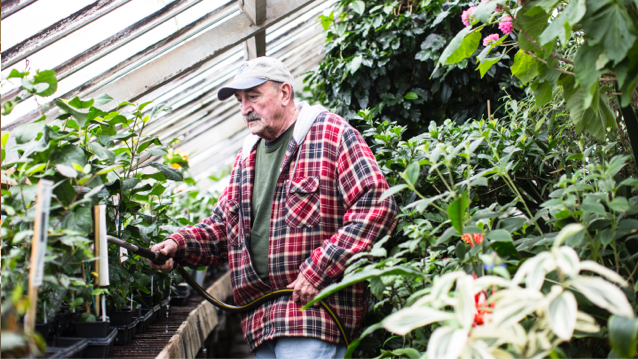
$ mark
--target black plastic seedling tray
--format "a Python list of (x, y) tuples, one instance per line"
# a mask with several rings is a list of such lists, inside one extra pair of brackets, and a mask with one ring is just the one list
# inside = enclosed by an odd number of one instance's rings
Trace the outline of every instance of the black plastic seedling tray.
[(109, 335), (104, 338), (87, 338), (88, 344), (87, 348), (85, 349), (83, 358), (106, 358), (111, 350), (118, 333), (118, 329), (111, 329)]
[(81, 338), (72, 338), (56, 337), (52, 339), (50, 344), (48, 348), (48, 352), (47, 358), (83, 358), (84, 352), (88, 346), (89, 343), (87, 339)]
[(131, 341), (135, 335), (136, 330), (136, 326), (137, 326), (139, 322), (139, 318), (135, 318), (132, 322), (128, 324), (123, 326), (111, 327), (111, 329), (117, 329), (118, 333), (115, 341), (115, 345), (124, 345)]

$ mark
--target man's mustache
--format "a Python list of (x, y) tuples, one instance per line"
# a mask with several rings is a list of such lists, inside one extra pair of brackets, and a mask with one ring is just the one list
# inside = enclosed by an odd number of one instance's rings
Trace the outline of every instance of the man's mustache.
[(251, 122), (256, 120), (260, 120), (262, 118), (257, 113), (253, 112), (251, 114), (250, 112), (247, 116), (243, 116), (245, 122)]

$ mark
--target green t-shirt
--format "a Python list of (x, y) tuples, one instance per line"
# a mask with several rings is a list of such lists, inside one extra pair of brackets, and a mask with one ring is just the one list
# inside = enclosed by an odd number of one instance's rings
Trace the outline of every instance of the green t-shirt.
[(271, 215), (273, 198), (286, 150), (294, 129), (294, 124), (274, 141), (268, 144), (264, 139), (260, 141), (257, 148), (256, 157), (255, 172), (251, 208), (251, 222), (250, 243), (249, 247), (252, 264), (260, 278), (266, 283), (270, 285), (268, 262)]

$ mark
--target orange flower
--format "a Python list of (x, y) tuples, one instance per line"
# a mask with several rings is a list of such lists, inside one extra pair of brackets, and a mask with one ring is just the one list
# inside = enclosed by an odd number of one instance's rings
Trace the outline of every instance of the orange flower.
[(476, 244), (481, 244), (483, 240), (483, 236), (482, 232), (477, 234), (463, 234), (463, 235), (461, 239), (472, 247)]
[(182, 167), (177, 163), (173, 163), (172, 165), (171, 163), (171, 167), (175, 169), (178, 169)]
[(475, 305), (476, 309), (473, 326), (475, 327), (484, 324), (490, 320), (491, 314), (494, 307), (494, 303), (486, 304), (486, 291), (476, 293), (475, 298)]

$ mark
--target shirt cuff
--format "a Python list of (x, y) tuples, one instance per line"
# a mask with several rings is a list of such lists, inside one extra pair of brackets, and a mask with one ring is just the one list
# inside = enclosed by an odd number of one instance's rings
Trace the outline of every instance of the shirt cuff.
[(332, 278), (328, 277), (314, 262), (310, 256), (307, 260), (302, 263), (300, 267), (300, 271), (304, 278), (311, 283), (314, 287), (320, 291), (322, 290), (333, 282)]
[(177, 261), (186, 257), (186, 242), (183, 238), (183, 237), (177, 234), (173, 234), (166, 239), (171, 240), (176, 243), (178, 248), (175, 256), (174, 260)]

